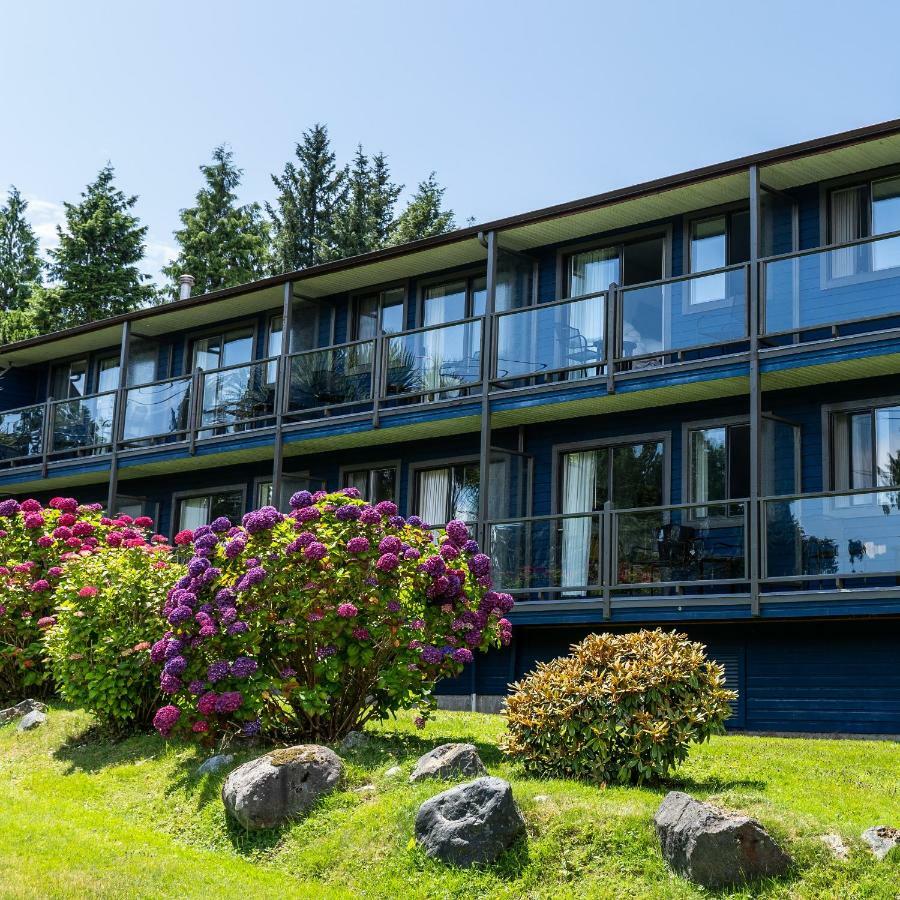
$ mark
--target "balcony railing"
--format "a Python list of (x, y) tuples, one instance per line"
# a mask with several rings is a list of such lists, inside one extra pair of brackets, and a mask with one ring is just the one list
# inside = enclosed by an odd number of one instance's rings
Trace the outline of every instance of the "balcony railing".
[(0, 412), (0, 464), (30, 463), (41, 457), (43, 451), (46, 404), (38, 404)]
[(192, 376), (182, 376), (126, 389), (124, 393), (124, 407), (122, 443), (126, 448), (176, 442), (187, 439), (190, 426)]
[(296, 353), (289, 357), (288, 368), (289, 372), (286, 415), (291, 420), (313, 419), (331, 415), (358, 412), (370, 409), (373, 401), (374, 369), (377, 342), (369, 340), (353, 342), (326, 348)]
[(869, 324), (864, 330), (873, 330), (878, 327), (896, 327), (900, 319), (900, 232), (788, 254), (761, 262), (763, 331), (770, 338), (785, 336), (803, 337), (806, 331), (812, 337), (831, 337), (850, 330), (847, 326)]
[(197, 415), (198, 438), (204, 438), (229, 434), (273, 425), (276, 412), (276, 389), (278, 373), (278, 357), (200, 372), (200, 395), (202, 399)]
[(75, 456), (108, 453), (112, 449), (116, 398), (116, 391), (110, 391), (93, 395), (51, 402), (50, 406), (49, 445), (48, 451), (50, 456), (57, 457), (62, 455)]
[(680, 361), (705, 349), (733, 349), (749, 339), (748, 295), (749, 265), (739, 265), (697, 274), (686, 275), (618, 289), (616, 371), (629, 371), (655, 367)]

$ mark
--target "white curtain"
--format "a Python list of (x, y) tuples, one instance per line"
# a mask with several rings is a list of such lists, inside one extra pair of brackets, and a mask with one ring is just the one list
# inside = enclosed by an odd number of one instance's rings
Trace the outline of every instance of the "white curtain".
[[(597, 455), (595, 451), (566, 454), (564, 458), (563, 497), (563, 513), (591, 513), (593, 509), (597, 467)], [(561, 587), (587, 585), (592, 526), (592, 517), (588, 515), (582, 518), (563, 519), (562, 536)], [(578, 596), (580, 592), (565, 592), (562, 596)]]
[(426, 470), (419, 473), (419, 515), (428, 525), (438, 525), (446, 523), (449, 517), (448, 501), (450, 482), (450, 469), (438, 469)]
[[(619, 280), (620, 266), (619, 247), (612, 247), (573, 255), (570, 260), (570, 275), (569, 294), (574, 297), (607, 290), (612, 282)], [(604, 302), (600, 297), (568, 304), (559, 308), (561, 313), (568, 318), (567, 324), (572, 329), (570, 341), (561, 347), (561, 366), (575, 365), (584, 359), (572, 359), (569, 354), (582, 348), (579, 336), (584, 339), (588, 352), (597, 352), (604, 337)]]
[[(834, 191), (831, 196), (831, 237), (833, 243), (841, 243), (857, 239), (861, 236), (859, 232), (861, 193), (858, 187), (845, 190)], [(831, 277), (835, 278), (849, 276), (856, 273), (856, 260), (857, 248), (852, 247), (839, 250), (831, 251)]]

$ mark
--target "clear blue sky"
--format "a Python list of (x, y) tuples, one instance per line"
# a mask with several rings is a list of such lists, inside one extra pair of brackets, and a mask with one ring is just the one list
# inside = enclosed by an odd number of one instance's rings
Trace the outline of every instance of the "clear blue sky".
[(179, 208), (190, 204), (200, 179), (197, 168), (218, 142), (229, 142), (246, 174), (241, 198), (264, 201), (273, 195), (269, 173), (280, 169), (303, 130), (318, 120), (327, 123), (340, 159), (348, 159), (357, 141), (388, 154), (397, 179), (410, 187), (434, 168), (461, 223), (470, 215), (481, 221), (575, 198), (768, 148), (900, 116), (900, 5), (892, 2), (676, 2), (491, 2), (284, 2), (217, 0), (118, 2), (6, 2), (0, 15), (0, 116), (0, 187), (13, 183), (29, 196), (42, 238), (50, 241), (62, 200), (72, 200), (106, 160), (114, 162), (122, 189), (140, 195), (138, 213), (150, 229), (150, 272), (170, 250)]

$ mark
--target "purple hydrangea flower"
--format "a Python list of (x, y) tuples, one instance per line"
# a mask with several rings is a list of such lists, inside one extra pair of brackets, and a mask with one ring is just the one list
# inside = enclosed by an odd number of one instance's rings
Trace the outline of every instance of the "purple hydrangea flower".
[(213, 550), (217, 546), (218, 540), (216, 534), (211, 533), (200, 536), (199, 538), (195, 537), (194, 544), (195, 549)]
[(210, 567), (210, 563), (208, 559), (196, 556), (188, 563), (188, 571), (191, 576), (195, 577), (199, 576)]
[(442, 558), (449, 561), (456, 559), (459, 555), (459, 549), (451, 543), (447, 542), (442, 545), (439, 551)]
[(320, 518), (320, 512), (315, 506), (308, 506), (297, 510), (294, 516), (297, 522), (306, 522), (316, 520)]
[(396, 600), (391, 600), (386, 604), (386, 608), (388, 612), (398, 612), (401, 608), (401, 604)]
[(210, 526), (213, 531), (217, 533), (227, 532), (232, 526), (232, 522), (226, 517), (222, 516), (215, 519)]
[(445, 531), (452, 542), (458, 546), (463, 546), (469, 539), (469, 534), (467, 526), (461, 520), (452, 520), (446, 524)]
[(316, 541), (316, 535), (313, 533), (308, 531), (304, 531), (297, 535), (296, 541), (301, 548), (305, 548)]
[(433, 577), (441, 576), (446, 570), (446, 566), (444, 560), (439, 556), (431, 556), (425, 560), (421, 567), (423, 571)]
[(479, 552), (479, 545), (476, 540), (470, 539), (464, 544), (462, 549), (468, 554), (475, 554)]
[(339, 605), (336, 611), (338, 616), (345, 618), (354, 618), (358, 613), (358, 609), (353, 603), (346, 602)]
[(230, 540), (225, 547), (225, 556), (229, 559), (236, 559), (246, 548), (246, 537), (241, 533)]
[(332, 656), (336, 653), (336, 648), (332, 645), (327, 645), (316, 650), (316, 655), (319, 660)]
[(19, 511), (20, 505), (15, 499), (8, 499), (7, 500), (0, 502), (0, 516), (7, 517), (11, 517)]
[(385, 553), (376, 561), (376, 567), (379, 571), (386, 572), (390, 572), (397, 568), (399, 564), (399, 559), (395, 553)]
[(199, 695), (204, 692), (205, 684), (203, 681), (195, 680), (190, 682), (188, 686), (188, 690), (191, 694), (195, 695)]
[(238, 657), (231, 665), (231, 674), (237, 678), (246, 678), (253, 674), (258, 668), (257, 662), (251, 658), (247, 657)]
[(164, 660), (170, 660), (180, 655), (184, 647), (184, 641), (174, 638), (168, 641), (167, 640), (164, 650)]
[(209, 665), (207, 672), (207, 679), (210, 683), (214, 684), (228, 676), (230, 669), (229, 664), (225, 661), (220, 660)]
[(477, 576), (481, 576), (490, 574), (491, 568), (491, 559), (486, 554), (480, 553), (474, 556), (469, 560), (468, 565), (471, 572)]
[(249, 722), (245, 723), (241, 730), (242, 735), (249, 737), (259, 734), (261, 729), (261, 723), (258, 718)]
[(361, 516), (361, 512), (360, 507), (352, 504), (348, 504), (338, 508), (335, 514), (336, 518), (341, 521), (357, 521)]
[(381, 540), (379, 544), (379, 551), (382, 553), (388, 553), (399, 554), (402, 549), (402, 543), (399, 538), (393, 535), (388, 535)]
[(426, 664), (433, 665), (439, 664), (443, 658), (443, 654), (441, 650), (433, 646), (427, 646), (422, 649), (421, 654), (422, 659)]
[(367, 537), (359, 536), (350, 539), (347, 543), (346, 547), (348, 552), (352, 554), (359, 554), (367, 552), (370, 548), (370, 543)]
[(175, 625), (185, 622), (193, 618), (193, 612), (191, 608), (187, 606), (178, 606), (170, 612), (168, 616), (168, 620), (170, 624)]
[(399, 528), (405, 526), (405, 520), (402, 516), (394, 515), (389, 518), (389, 523), (392, 527)]
[(160, 734), (164, 737), (168, 737), (172, 729), (179, 720), (181, 713), (179, 709), (172, 705), (166, 705), (158, 710), (155, 715), (153, 721), (153, 725)]
[(234, 691), (229, 692), (223, 692), (216, 701), (215, 708), (216, 712), (222, 714), (229, 714), (234, 712), (243, 704), (243, 698), (240, 692)]
[(182, 688), (182, 681), (175, 675), (163, 672), (160, 678), (160, 687), (163, 693), (169, 694), (173, 694)]
[(228, 606), (233, 604), (236, 598), (235, 592), (230, 588), (225, 587), (218, 590), (215, 596), (215, 603), (220, 606)]
[(397, 515), (398, 510), (396, 504), (391, 501), (384, 500), (376, 504), (374, 508), (381, 516), (389, 517)]
[(165, 663), (163, 670), (163, 672), (167, 675), (179, 676), (187, 669), (187, 660), (182, 656), (174, 656)]
[(238, 634), (245, 633), (249, 630), (247, 624), (242, 621), (235, 621), (227, 627), (227, 634), (231, 636)]
[(304, 554), (308, 560), (317, 560), (321, 559), (327, 555), (327, 548), (322, 542), (314, 541), (307, 546), (304, 550)]
[(313, 503), (313, 498), (311, 493), (306, 490), (302, 490), (292, 495), (289, 502), (292, 509), (300, 509), (308, 507)]
[(403, 555), (405, 559), (410, 560), (415, 560), (421, 558), (421, 552), (416, 548), (410, 547), (405, 550)]
[(381, 519), (379, 512), (375, 508), (368, 506), (363, 508), (360, 517), (360, 521), (364, 524), (370, 525), (379, 523)]
[(467, 648), (458, 648), (452, 652), (452, 658), (457, 662), (465, 664), (471, 663), (474, 658), (472, 651)]
[(418, 528), (427, 528), (426, 524), (423, 519), (416, 515), (412, 515), (408, 517), (407, 522), (408, 525)]
[(158, 664), (164, 661), (168, 641), (165, 639), (160, 639), (152, 645), (150, 653), (150, 658), (153, 663)]
[(369, 640), (371, 635), (369, 629), (363, 627), (359, 627), (352, 630), (352, 636), (356, 639), (361, 641), (365, 640)]

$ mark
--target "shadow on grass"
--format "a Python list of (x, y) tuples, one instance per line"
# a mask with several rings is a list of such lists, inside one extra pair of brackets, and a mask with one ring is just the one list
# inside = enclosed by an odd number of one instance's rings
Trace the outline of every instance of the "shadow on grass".
[(165, 746), (163, 741), (155, 735), (149, 734), (115, 735), (95, 725), (79, 733), (71, 736), (53, 753), (53, 757), (67, 764), (69, 769), (63, 774), (70, 774), (75, 771), (94, 773), (109, 767), (160, 758), (165, 752)]
[(380, 731), (376, 733), (366, 732), (368, 740), (365, 746), (352, 750), (343, 750), (336, 748), (339, 755), (356, 764), (366, 767), (375, 767), (388, 763), (412, 761), (443, 744), (464, 742), (474, 744), (482, 761), (488, 766), (497, 765), (508, 760), (496, 744), (470, 737), (463, 738), (440, 734), (427, 737), (404, 732)]
[(699, 779), (675, 774), (666, 779), (648, 787), (656, 787), (661, 790), (679, 790), (688, 793), (720, 793), (731, 790), (742, 789), (756, 790), (762, 792), (768, 788), (768, 781), (749, 779), (732, 779), (709, 776)]

